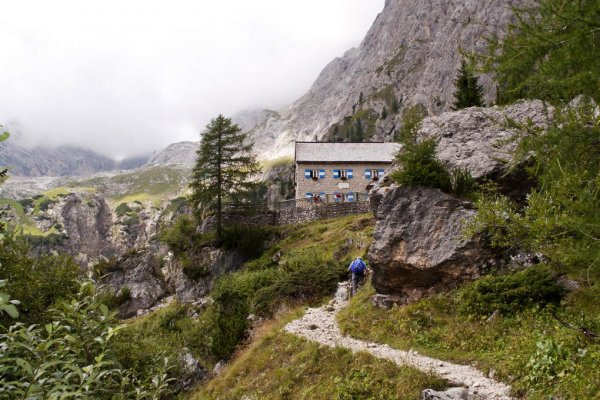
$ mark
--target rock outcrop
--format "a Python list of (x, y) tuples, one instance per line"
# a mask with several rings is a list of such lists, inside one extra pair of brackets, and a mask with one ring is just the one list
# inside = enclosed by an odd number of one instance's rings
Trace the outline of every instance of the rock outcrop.
[[(394, 128), (400, 124), (400, 111), (407, 105), (423, 104), (431, 116), (450, 110), (453, 99), (455, 74), (461, 61), (460, 50), (484, 52), (487, 46), (485, 36), (494, 33), (501, 35), (512, 18), (511, 6), (520, 3), (513, 0), (389, 0), (359, 47), (348, 51), (325, 67), (307, 94), (285, 109), (243, 119), (256, 142), (262, 158), (274, 158), (291, 155), (294, 140), (312, 140), (324, 138), (333, 126), (349, 118), (361, 118), (365, 131), (370, 131), (370, 138), (392, 139)], [(490, 77), (484, 76), (480, 80), (486, 89), (486, 99), (490, 102), (494, 99), (494, 86)], [(389, 114), (386, 118), (381, 117), (384, 106)]]
[(404, 302), (416, 301), (428, 292), (456, 287), (459, 283), (477, 278), (491, 266), (500, 262), (494, 251), (489, 248), (481, 237), (467, 238), (462, 235), (462, 229), (465, 223), (474, 216), (476, 212), (471, 204), (446, 194), (437, 189), (417, 187), (401, 187), (393, 186), (388, 188), (380, 188), (377, 195), (376, 224), (373, 242), (369, 251), (368, 258), (373, 272), (372, 283), (378, 293), (398, 296), (398, 300)]
[(107, 272), (104, 282), (118, 296), (120, 292), (127, 291), (128, 295), (124, 300), (120, 307), (121, 316), (128, 318), (136, 315), (139, 310), (149, 309), (168, 294), (161, 268), (157, 261), (158, 258), (154, 252), (146, 250), (129, 253), (119, 259), (112, 262), (115, 267)]
[(467, 168), (473, 177), (480, 180), (485, 178), (494, 180), (504, 187), (506, 192), (518, 191), (520, 187), (526, 186), (525, 175), (517, 168), (507, 175), (517, 143), (511, 139), (515, 134), (515, 124), (526, 126), (530, 124), (537, 129), (545, 129), (554, 116), (554, 108), (539, 100), (532, 101), (521, 101), (505, 107), (475, 107), (444, 113), (438, 116), (425, 118), (421, 126), (420, 134), (422, 138), (437, 138), (437, 157), (449, 168)]

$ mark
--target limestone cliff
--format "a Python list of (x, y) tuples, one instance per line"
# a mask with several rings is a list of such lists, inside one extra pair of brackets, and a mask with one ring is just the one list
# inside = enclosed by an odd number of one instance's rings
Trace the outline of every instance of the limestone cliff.
[[(512, 17), (511, 6), (514, 0), (389, 0), (359, 47), (348, 51), (325, 67), (307, 94), (283, 110), (266, 112), (244, 117), (263, 158), (275, 158), (291, 154), (293, 140), (345, 139), (335, 136), (335, 124), (339, 135), (349, 128), (348, 123), (357, 124), (359, 119), (364, 134), (377, 139), (390, 139), (399, 121), (399, 113), (405, 105), (423, 104), (432, 116), (449, 110), (453, 100), (455, 74), (461, 59), (459, 49), (481, 51), (486, 47), (485, 35), (501, 34)], [(494, 86), (488, 76), (481, 79), (489, 102), (495, 97)], [(388, 117), (381, 118), (384, 106)]]

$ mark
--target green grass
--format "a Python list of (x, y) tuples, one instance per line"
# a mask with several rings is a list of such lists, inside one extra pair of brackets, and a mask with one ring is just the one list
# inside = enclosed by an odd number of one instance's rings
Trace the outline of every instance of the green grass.
[[(281, 331), (282, 326), (291, 319), (290, 315), (286, 319), (268, 324), (263, 327), (256, 340), (233, 360), (223, 373), (212, 380), (203, 388), (191, 396), (190, 400), (218, 399), (225, 400), (241, 399), (244, 395), (254, 399), (309, 399), (313, 400), (352, 399), (419, 399), (421, 391), (426, 388), (442, 388), (446, 386), (444, 381), (408, 367), (399, 368), (390, 361), (378, 359), (366, 353), (353, 354), (350, 350), (339, 348), (330, 348), (313, 343)], [(298, 317), (297, 312), (291, 316)]]
[(272, 259), (275, 254), (282, 255), (279, 263), (283, 264), (301, 254), (313, 254), (326, 261), (349, 262), (357, 256), (365, 256), (372, 239), (374, 227), (374, 221), (370, 213), (361, 215), (350, 216), (279, 228), (280, 241), (269, 249), (258, 259), (247, 263), (248, 269), (261, 269), (273, 264)]
[[(384, 343), (399, 349), (413, 349), (430, 356), (466, 364), (473, 364), (485, 372), (495, 369), (496, 377), (512, 385), (516, 395), (525, 396), (529, 399), (544, 399), (550, 396), (567, 399), (598, 399), (600, 384), (600, 369), (596, 368), (600, 360), (600, 343), (562, 325), (553, 317), (550, 310), (533, 307), (509, 316), (501, 316), (493, 322), (487, 322), (485, 318), (469, 318), (458, 312), (460, 296), (455, 292), (431, 297), (410, 305), (386, 310), (373, 307), (368, 299), (374, 292), (373, 287), (368, 286), (352, 300), (349, 307), (341, 312), (338, 317), (343, 332), (357, 338)], [(566, 297), (558, 310), (560, 316), (574, 326), (583, 325), (596, 332), (600, 331), (600, 310), (597, 306), (600, 295), (600, 288), (595, 287), (581, 290)]]

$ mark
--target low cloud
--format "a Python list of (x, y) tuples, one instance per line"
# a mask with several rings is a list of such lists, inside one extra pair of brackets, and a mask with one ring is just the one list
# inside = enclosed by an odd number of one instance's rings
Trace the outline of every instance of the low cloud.
[(28, 144), (84, 146), (116, 158), (150, 152), (173, 142), (184, 140), (198, 140), (198, 134), (212, 117), (220, 113), (231, 115), (242, 109), (263, 107), (278, 108), (287, 105), (306, 92), (320, 71), (330, 60), (359, 43), (383, 5), (383, 0), (307, 0), (300, 2), (286, 2), (279, 0), (231, 1), (106, 1), (100, 2), (27, 0), (5, 4), (0, 19), (0, 46), (3, 50), (0, 66), (0, 122), (17, 134), (15, 140)]

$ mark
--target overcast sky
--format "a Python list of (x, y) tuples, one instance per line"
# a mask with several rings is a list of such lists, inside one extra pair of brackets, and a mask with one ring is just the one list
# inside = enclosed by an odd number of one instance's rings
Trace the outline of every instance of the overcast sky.
[(384, 0), (212, 0), (129, 0), (107, 1), (19, 0), (3, 1), (0, 19), (0, 123), (13, 132), (13, 141), (30, 144), (60, 145), (65, 144), (84, 146), (117, 158), (149, 152), (176, 141), (200, 139), (198, 134), (212, 117), (220, 113), (231, 115), (243, 109), (264, 107), (277, 109), (287, 105), (305, 93), (325, 65), (351, 47), (358, 46), (376, 16), (383, 8)]

